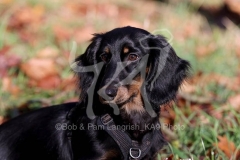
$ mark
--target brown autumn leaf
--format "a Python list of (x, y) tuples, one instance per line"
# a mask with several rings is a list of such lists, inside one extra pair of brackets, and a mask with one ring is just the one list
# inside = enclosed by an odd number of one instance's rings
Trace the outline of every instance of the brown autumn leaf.
[(71, 91), (76, 90), (76, 88), (77, 82), (76, 77), (71, 76), (71, 77), (63, 79), (62, 80), (60, 87), (62, 90), (67, 91)]
[(9, 51), (11, 47), (9, 46), (3, 46), (0, 50), (0, 55), (4, 55), (5, 54)]
[(240, 94), (236, 95), (235, 95), (229, 98), (229, 100), (228, 100), (230, 104), (233, 108), (237, 110), (240, 109)]
[(238, 91), (238, 90), (240, 83), (240, 79), (239, 79), (235, 77), (229, 77), (222, 75), (214, 73), (210, 73), (212, 74), (199, 74), (198, 76), (194, 76), (194, 77), (189, 80), (191, 80), (191, 84), (198, 84), (200, 86), (205, 86), (203, 85), (208, 84), (212, 82), (217, 83), (219, 85), (225, 86), (227, 88), (234, 91)]
[(12, 54), (7, 54), (7, 53), (10, 49), (10, 47), (8, 46), (3, 47), (0, 51), (0, 77), (3, 77), (7, 75), (8, 73), (8, 69), (11, 67), (16, 67), (21, 63), (21, 59), (17, 56)]
[(139, 28), (143, 28), (143, 23), (141, 23), (130, 18), (126, 17), (120, 17), (119, 22), (119, 26), (123, 26), (121, 27), (126, 26), (130, 26)]
[(96, 32), (94, 28), (91, 26), (85, 26), (85, 27), (78, 29), (74, 32), (73, 38), (77, 43), (81, 43), (89, 41), (93, 36), (92, 34), (94, 34)]
[(234, 143), (228, 140), (229, 139), (225, 136), (218, 136), (219, 142), (216, 144), (214, 144), (218, 146), (217, 147), (225, 153), (228, 158), (232, 158), (231, 157), (235, 151), (236, 148)]
[(235, 37), (235, 44), (234, 42), (235, 46), (234, 44), (235, 51), (237, 56), (240, 57), (240, 36), (239, 35)]
[(212, 53), (216, 50), (217, 47), (216, 46), (214, 43), (210, 43), (209, 45), (201, 46), (197, 46), (196, 49), (196, 54), (200, 57), (206, 56)]
[(13, 95), (18, 95), (20, 92), (20, 88), (14, 84), (12, 82), (12, 78), (8, 77), (4, 77), (3, 79), (2, 77), (2, 90), (5, 91), (9, 92)]
[(223, 118), (223, 114), (222, 111), (216, 110), (212, 110), (210, 113), (211, 116), (217, 119), (222, 119)]
[(113, 26), (111, 27), (122, 26), (128, 26), (139, 27), (139, 28), (143, 27), (143, 24), (139, 23), (141, 22), (136, 21), (132, 18), (131, 17), (134, 11), (133, 12), (133, 8), (129, 7), (131, 8), (121, 6), (117, 6), (110, 4), (106, 5), (105, 3), (104, 6), (106, 7), (101, 7), (103, 8), (99, 10), (99, 14), (106, 13), (102, 16), (112, 18), (115, 20), (112, 22), (116, 24), (108, 24)]
[(49, 59), (45, 59), (33, 58), (31, 59), (25, 63), (24, 62), (21, 66), (21, 70), (29, 77), (34, 80), (40, 80), (46, 77), (53, 76), (55, 76), (59, 74), (57, 70), (56, 64), (55, 64), (54, 60)]
[(71, 30), (61, 26), (54, 26), (53, 29), (54, 34), (57, 41), (62, 41), (69, 40), (72, 36), (72, 32)]
[(117, 16), (119, 12), (118, 11), (118, 6), (117, 6), (114, 4), (107, 2), (98, 3), (94, 3), (94, 1), (69, 1), (66, 3), (66, 7), (68, 10), (69, 11), (76, 15), (76, 14), (79, 15), (85, 16), (89, 13), (94, 12), (99, 16), (104, 17), (110, 17), (112, 18)]
[(5, 122), (5, 120), (3, 116), (0, 116), (0, 125)]
[(212, 78), (213, 78), (212, 80), (216, 82), (220, 85), (226, 86), (226, 88), (227, 88), (234, 91), (238, 91), (239, 87), (238, 87), (240, 84), (240, 80), (236, 77), (231, 77), (233, 78), (224, 76), (223, 75), (213, 74)]
[(33, 25), (35, 29), (35, 27), (39, 27), (39, 25), (42, 20), (45, 10), (45, 8), (44, 7), (40, 5), (37, 5), (33, 7), (26, 6), (22, 7), (20, 7), (16, 10), (15, 11), (11, 16), (9, 20), (8, 27), (8, 28), (17, 30), (22, 29), (30, 25), (32, 30)]
[(161, 106), (161, 112), (160, 112), (162, 119), (163, 117), (163, 122), (164, 124), (168, 124), (172, 125), (174, 124), (174, 120), (176, 117), (176, 115), (174, 111), (171, 107), (166, 105), (167, 106)]
[(165, 159), (166, 160), (173, 160), (174, 159), (174, 155), (172, 153), (170, 156)]
[(36, 32), (25, 30), (20, 30), (18, 33), (19, 36), (22, 41), (29, 43), (32, 45), (36, 44), (36, 43), (38, 39), (37, 37), (39, 36), (35, 33)]
[[(81, 2), (82, 1), (76, 1), (78, 2), (74, 1), (67, 1), (66, 5), (65, 5), (67, 10), (73, 13), (74, 14), (82, 15), (86, 15), (89, 10), (89, 5), (85, 4), (84, 6)], [(89, 1), (84, 1), (87, 2)]]
[(196, 85), (195, 84), (185, 83), (181, 86), (181, 92), (188, 93), (190, 94), (195, 92), (196, 90)]
[(239, 148), (236, 155), (236, 159), (240, 159), (240, 151)]
[(240, 15), (240, 1), (238, 0), (225, 0), (225, 3), (231, 11), (236, 13)]
[(5, 59), (7, 59), (5, 54), (7, 53), (10, 48), (9, 46), (5, 46), (1, 48), (0, 51), (0, 77), (3, 77), (7, 75), (7, 60)]
[(192, 37), (198, 34), (197, 33), (198, 28), (197, 24), (195, 24), (190, 22), (186, 24), (183, 26), (183, 32), (182, 30), (183, 37), (188, 38), (188, 37)]
[(21, 61), (20, 57), (19, 57), (15, 55), (10, 55), (8, 56), (7, 57), (7, 64), (8, 68), (13, 67), (17, 67), (21, 62)]
[(41, 58), (45, 58), (54, 59), (58, 57), (59, 53), (57, 49), (52, 47), (48, 47), (44, 48), (38, 52), (37, 51), (36, 57)]
[(0, 5), (8, 5), (12, 3), (14, 1), (12, 0), (0, 0)]
[(61, 85), (61, 80), (59, 76), (55, 75), (53, 75), (51, 76), (45, 77), (39, 80), (36, 85), (41, 88), (44, 89), (51, 89), (59, 87), (60, 83)]
[[(98, 14), (98, 7), (101, 8), (103, 8), (103, 4), (101, 3), (97, 3), (91, 0), (87, 0), (89, 1), (67, 1), (66, 5), (65, 3), (66, 8), (68, 11), (69, 12), (74, 15), (78, 15), (85, 16), (89, 13), (94, 12), (97, 14)], [(102, 7), (99, 7), (100, 6)]]
[(79, 98), (78, 97), (74, 97), (69, 99), (65, 101), (64, 102), (64, 103), (75, 102), (79, 101)]

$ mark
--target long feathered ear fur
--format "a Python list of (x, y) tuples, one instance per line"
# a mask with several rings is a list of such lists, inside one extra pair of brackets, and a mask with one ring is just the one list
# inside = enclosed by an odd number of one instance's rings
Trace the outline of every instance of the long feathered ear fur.
[(165, 39), (164, 37), (160, 36), (152, 36), (149, 40), (149, 55), (148, 64), (150, 68), (149, 75), (148, 75), (146, 80), (148, 85), (146, 86), (148, 98), (149, 98), (150, 102), (156, 106), (161, 106), (159, 105), (165, 104), (175, 99), (178, 89), (184, 80), (184, 79), (188, 77), (189, 70), (190, 66), (189, 62), (178, 57), (173, 49), (170, 45)]
[[(94, 34), (94, 36), (91, 41), (92, 41), (90, 45), (89, 45), (84, 53), (75, 59), (75, 61), (77, 65), (77, 67), (87, 67), (91, 66), (97, 63), (96, 56), (96, 54), (98, 50), (101, 43), (101, 35), (99, 34)], [(78, 78), (78, 84), (80, 91), (80, 102), (84, 100), (86, 100), (87, 94), (87, 92), (92, 83), (94, 77), (94, 73), (92, 72), (86, 72), (80, 69), (80, 70), (77, 71), (76, 74)], [(93, 67), (93, 69), (95, 69), (94, 66)]]

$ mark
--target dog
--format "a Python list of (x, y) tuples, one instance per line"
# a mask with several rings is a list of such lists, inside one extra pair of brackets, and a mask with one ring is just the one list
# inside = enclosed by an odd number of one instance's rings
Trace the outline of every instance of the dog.
[(94, 34), (91, 43), (86, 49), (85, 53), (76, 58), (73, 67), (73, 69), (79, 81), (77, 85), (80, 91), (79, 102), (74, 102), (43, 108), (21, 115), (6, 122), (0, 126), (0, 160), (97, 160), (139, 159), (138, 160), (156, 159), (158, 152), (166, 143), (161, 131), (159, 120), (161, 106), (170, 103), (174, 101), (178, 90), (181, 85), (188, 76), (190, 66), (189, 62), (178, 57), (174, 50), (164, 37), (159, 35), (153, 35), (143, 29), (126, 26), (128, 27), (117, 28), (105, 33), (99, 34)]

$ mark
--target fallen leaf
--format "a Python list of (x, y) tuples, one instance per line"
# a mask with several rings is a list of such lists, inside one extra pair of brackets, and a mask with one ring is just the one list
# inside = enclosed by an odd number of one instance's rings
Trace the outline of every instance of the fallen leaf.
[(171, 155), (164, 160), (173, 160), (174, 159), (174, 155), (173, 154)]
[(161, 106), (161, 110), (160, 114), (162, 114), (159, 116), (163, 118), (163, 121), (161, 121), (165, 124), (169, 125), (173, 125), (174, 123), (174, 121), (176, 117), (176, 115), (173, 109), (168, 105), (164, 106)]
[(181, 92), (187, 93), (191, 94), (189, 93), (194, 93), (196, 90), (196, 85), (195, 84), (185, 83), (184, 83), (181, 88)]
[(8, 27), (10, 29), (12, 29), (17, 30), (22, 29), (28, 26), (33, 26), (38, 27), (43, 17), (43, 15), (45, 11), (44, 7), (39, 5), (37, 5), (33, 7), (23, 6), (25, 7), (20, 7), (16, 10), (14, 12), (11, 16), (9, 20)]
[(190, 37), (194, 37), (192, 36), (197, 35), (198, 26), (196, 26), (196, 24), (189, 22), (189, 23), (184, 25), (182, 35), (183, 33), (183, 37), (187, 38)]
[(118, 11), (118, 6), (114, 5), (116, 4), (107, 3), (109, 2), (105, 3), (103, 0), (103, 3), (94, 3), (94, 1), (79, 1), (75, 2), (71, 1), (68, 1), (67, 5), (66, 3), (66, 8), (71, 12), (74, 14), (85, 16), (89, 13), (93, 12), (100, 17), (109, 17), (114, 18), (112, 17), (117, 17), (119, 12)]
[[(66, 6), (66, 8), (74, 14), (83, 15), (83, 16), (86, 15), (90, 8), (89, 9), (90, 5), (93, 5), (95, 4), (90, 2), (93, 2), (91, 1), (83, 1), (85, 2), (81, 1), (76, 1), (78, 2), (74, 1), (67, 1)], [(89, 4), (89, 2), (91, 3), (92, 4)], [(86, 2), (85, 3), (85, 4), (82, 3)]]
[(240, 84), (240, 80), (238, 78), (234, 77), (229, 77), (214, 73), (209, 74), (205, 74), (199, 73), (199, 75), (195, 76), (190, 79), (190, 84), (197, 84), (199, 86), (205, 86), (207, 84), (212, 83), (210, 82), (217, 83), (219, 85), (225, 86), (227, 88), (234, 91), (238, 91), (239, 87), (238, 87)]
[(223, 151), (226, 155), (228, 158), (232, 158), (231, 157), (233, 154), (236, 148), (234, 143), (228, 140), (229, 139), (225, 136), (218, 136), (219, 142), (216, 144), (214, 145), (217, 145), (219, 149)]
[(212, 110), (210, 113), (211, 116), (217, 119), (222, 119), (223, 118), (223, 114), (222, 111), (216, 110)]
[(7, 56), (7, 66), (8, 68), (13, 67), (14, 67), (18, 66), (21, 62), (21, 61), (20, 57), (19, 57), (15, 55), (11, 55)]
[(61, 26), (54, 26), (53, 29), (54, 34), (57, 41), (61, 41), (68, 40), (71, 38), (72, 34), (71, 30), (63, 27)]
[(70, 99), (69, 99), (63, 102), (65, 103), (74, 102), (78, 102), (79, 100), (79, 98), (78, 97), (74, 97)]
[(143, 28), (143, 23), (141, 23), (139, 22), (126, 17), (122, 17), (121, 19), (120, 17), (120, 24), (119, 25), (123, 27), (126, 26), (130, 26), (139, 28)]
[(75, 31), (74, 36), (73, 34), (73, 38), (77, 43), (81, 43), (89, 41), (93, 36), (93, 35), (95, 32), (94, 28), (90, 26), (86, 26), (84, 27), (79, 29)]
[(235, 40), (234, 46), (235, 50), (237, 56), (240, 57), (240, 35), (236, 35)]
[(229, 98), (229, 100), (228, 100), (230, 104), (234, 109), (239, 110), (240, 108), (240, 94), (236, 95), (235, 95)]
[(237, 160), (240, 159), (240, 150), (238, 149), (236, 156), (236, 158)]
[(47, 58), (54, 59), (58, 57), (59, 53), (57, 49), (55, 49), (57, 48), (47, 47), (39, 51), (36, 55), (36, 57), (41, 58)]
[(225, 0), (226, 5), (228, 6), (230, 10), (240, 15), (240, 4), (239, 0)]
[(6, 65), (7, 60), (6, 62), (6, 57), (5, 57), (1, 55), (0, 56), (0, 77), (3, 77), (7, 75), (7, 63)]
[(3, 122), (4, 124), (4, 117), (2, 116), (0, 116), (0, 126)]
[(6, 54), (6, 53), (9, 49), (9, 47), (3, 47), (0, 51), (0, 77), (3, 77), (7, 75), (8, 73), (8, 71), (10, 67), (14, 67), (18, 66), (21, 62), (21, 60), (18, 56), (11, 54), (13, 55)]
[(40, 79), (37, 83), (37, 86), (43, 89), (53, 89), (59, 87), (60, 83), (61, 85), (61, 80), (59, 76), (53, 75), (55, 76), (51, 76)]
[(3, 78), (2, 79), (2, 90), (5, 91), (9, 92), (13, 95), (18, 95), (20, 92), (20, 88), (14, 84), (13, 85), (12, 81), (10, 77), (5, 77)]
[(71, 91), (76, 90), (77, 84), (76, 76), (75, 78), (71, 77), (68, 78), (64, 79), (63, 79), (61, 83), (61, 87), (60, 88), (65, 91)]
[(59, 75), (58, 74), (58, 72), (54, 60), (48, 59), (43, 59), (33, 58), (31, 59), (25, 63), (24, 62), (21, 66), (21, 70), (29, 77), (34, 80), (38, 80), (42, 79), (46, 77)]
[(11, 47), (9, 46), (3, 46), (0, 50), (0, 55), (4, 55), (5, 54), (9, 51)]
[(214, 52), (216, 49), (217, 48), (215, 44), (214, 43), (210, 43), (210, 44), (202, 46), (197, 46), (196, 49), (196, 54), (200, 57), (206, 56)]
[(37, 37), (36, 33), (31, 32), (33, 31), (20, 30), (18, 33), (19, 36), (22, 41), (29, 43), (33, 45), (34, 44), (36, 44), (37, 38)]
[(0, 0), (0, 4), (5, 5), (7, 5), (12, 4), (13, 0)]

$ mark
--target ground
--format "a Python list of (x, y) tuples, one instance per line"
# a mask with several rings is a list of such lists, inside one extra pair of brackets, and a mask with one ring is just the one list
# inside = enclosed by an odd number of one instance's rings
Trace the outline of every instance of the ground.
[[(169, 143), (159, 154), (159, 159), (185, 159), (189, 158), (196, 159), (239, 159), (240, 137), (240, 116), (239, 112), (240, 108), (240, 33), (239, 28), (229, 15), (219, 17), (218, 9), (226, 3), (234, 4), (229, 7), (234, 14), (239, 14), (239, 2), (232, 0), (221, 1), (217, 0), (211, 1), (195, 1), (185, 0), (180, 3), (176, 0), (160, 1), (132, 1), (124, 0), (120, 1), (114, 0), (108, 1), (104, 0), (98, 1), (93, 0), (83, 1), (54, 0), (50, 1), (44, 0), (40, 1), (34, 0), (15, 1), (11, 0), (0, 0), (0, 107), (0, 124), (17, 115), (40, 106), (44, 106), (77, 100), (78, 92), (75, 88), (76, 82), (70, 66), (73, 59), (69, 55), (79, 55), (83, 53), (89, 43), (93, 33), (105, 32), (114, 28), (128, 25), (142, 28), (154, 34), (161, 34), (166, 37), (180, 57), (189, 61), (192, 65), (191, 76), (182, 86), (176, 102), (173, 106), (162, 107), (161, 120), (163, 132)], [(204, 15), (200, 10), (204, 9)]]

